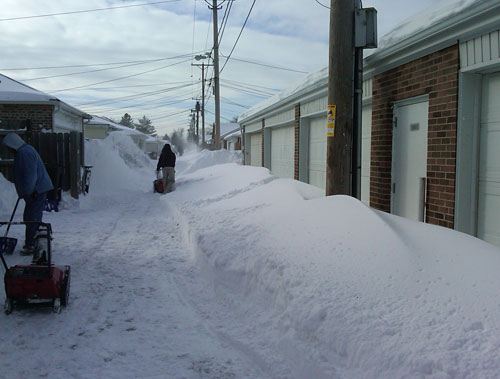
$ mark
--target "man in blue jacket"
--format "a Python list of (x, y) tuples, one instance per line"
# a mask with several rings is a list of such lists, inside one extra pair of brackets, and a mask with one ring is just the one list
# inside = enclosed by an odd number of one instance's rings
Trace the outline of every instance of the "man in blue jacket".
[[(18, 196), (25, 200), (25, 207), (23, 217), (23, 221), (36, 221), (41, 222), (45, 203), (46, 195), (49, 190), (53, 189), (53, 185), (47, 172), (43, 162), (35, 149), (30, 145), (25, 143), (23, 139), (16, 133), (8, 133), (3, 140), (3, 144), (12, 149), (16, 152), (14, 163), (14, 182)], [(34, 245), (35, 239), (35, 235), (38, 228), (38, 224), (26, 224), (25, 243), (21, 255), (32, 255), (35, 251)]]

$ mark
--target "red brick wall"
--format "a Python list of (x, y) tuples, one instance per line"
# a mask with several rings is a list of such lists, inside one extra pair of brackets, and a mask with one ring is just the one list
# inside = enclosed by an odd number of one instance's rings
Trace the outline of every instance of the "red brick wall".
[(41, 129), (43, 128), (52, 129), (52, 114), (54, 107), (53, 105), (22, 104), (21, 104), (0, 104), (0, 119), (12, 121), (17, 120), (30, 120), (32, 130), (33, 129)]
[(295, 180), (299, 180), (299, 157), (300, 135), (300, 104), (296, 104), (295, 107), (294, 130), (294, 178)]
[(442, 50), (375, 76), (373, 83), (370, 188), (370, 206), (385, 211), (390, 212), (391, 184), (392, 135), (393, 102), (427, 94), (429, 94), (427, 175), (428, 181), (426, 222), (452, 228), (454, 223), (456, 144), (458, 93), (459, 53), (458, 44)]

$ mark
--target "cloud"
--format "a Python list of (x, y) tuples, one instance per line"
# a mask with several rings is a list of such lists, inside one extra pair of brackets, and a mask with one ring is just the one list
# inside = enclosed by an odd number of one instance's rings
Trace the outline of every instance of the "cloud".
[[(119, 119), (126, 111), (136, 118), (145, 115), (153, 120), (155, 127), (166, 131), (189, 124), (185, 112), (166, 118), (161, 116), (194, 108), (195, 99), (201, 96), (201, 69), (190, 65), (198, 62), (181, 58), (117, 68), (125, 64), (56, 69), (12, 71), (4, 69), (138, 61), (172, 57), (210, 50), (212, 43), (211, 12), (204, 1), (184, 0), (177, 2), (105, 11), (11, 21), (0, 21), (0, 44), (2, 48), (0, 72), (35, 88), (48, 92), (108, 81), (82, 89), (53, 93), (62, 100), (75, 105), (99, 100), (103, 102), (126, 96), (140, 96), (129, 100), (99, 105), (81, 105), (81, 110)], [(312, 0), (257, 0), (249, 20), (233, 53), (233, 57), (244, 60), (230, 60), (221, 75), (221, 85), (226, 80), (244, 84), (284, 89), (302, 78), (304, 74), (242, 62), (245, 60), (310, 72), (327, 65), (328, 45), (329, 11)], [(79, 2), (68, 0), (2, 0), (2, 18), (35, 15), (142, 3), (138, 1), (94, 0)], [(234, 1), (220, 47), (222, 53), (227, 55), (231, 51), (250, 9), (252, 1)], [(363, 5), (379, 7), (379, 31), (398, 23), (408, 10), (409, 0), (390, 2), (383, 0), (366, 0)], [(252, 106), (263, 98), (240, 92), (243, 86), (226, 83), (221, 89), (221, 95), (232, 102)], [(222, 116), (229, 120), (245, 109), (227, 101), (221, 105)], [(114, 69), (33, 81), (27, 79), (102, 69)], [(192, 83), (190, 87), (167, 91), (176, 82)], [(150, 96), (142, 96), (143, 93), (162, 89), (166, 91)], [(211, 96), (206, 109), (213, 112), (213, 96)], [(207, 124), (213, 122), (213, 116), (207, 112)], [(224, 8), (219, 11), (219, 23), (224, 15)], [(432, 0), (424, 0), (417, 6), (422, 7)], [(170, 67), (164, 67), (173, 63), (180, 63)], [(221, 58), (221, 68), (226, 60)]]

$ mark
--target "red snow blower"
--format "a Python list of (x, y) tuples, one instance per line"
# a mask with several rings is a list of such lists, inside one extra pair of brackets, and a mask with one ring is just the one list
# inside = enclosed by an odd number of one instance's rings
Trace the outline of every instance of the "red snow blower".
[(10, 222), (0, 222), (0, 227), (6, 225), (9, 229), (11, 225), (26, 225), (30, 223), (38, 224), (38, 230), (35, 240), (35, 253), (31, 265), (17, 265), (9, 267), (6, 262), (4, 256), (4, 249), (0, 248), (0, 257), (5, 270), (4, 281), (6, 296), (4, 310), (6, 314), (10, 314), (15, 305), (42, 304), (48, 304), (52, 305), (54, 312), (59, 313), (62, 307), (68, 304), (70, 288), (70, 266), (66, 265), (62, 266), (56, 266), (51, 263), (51, 247), (52, 233), (51, 224), (40, 222), (12, 222), (12, 217)]
[(160, 177), (160, 173), (158, 170), (157, 175), (157, 179), (153, 181), (154, 192), (163, 193), (164, 193), (164, 188), (163, 179), (164, 178)]

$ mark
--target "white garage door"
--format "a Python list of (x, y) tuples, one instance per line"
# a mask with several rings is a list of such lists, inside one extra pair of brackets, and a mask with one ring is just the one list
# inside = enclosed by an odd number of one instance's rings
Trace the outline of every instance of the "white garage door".
[(480, 165), (479, 172), (478, 205), (477, 236), (495, 245), (500, 246), (500, 72), (483, 77), (483, 83), (480, 137)]
[(271, 141), (271, 170), (274, 175), (285, 178), (294, 178), (294, 126), (282, 127), (272, 130)]
[(370, 185), (370, 167), (371, 145), (371, 117), (372, 113), (371, 109), (371, 105), (365, 105), (362, 110), (362, 154), (361, 161), (362, 159), (361, 176), (361, 199), (365, 204), (369, 205)]
[(250, 165), (260, 167), (262, 167), (262, 135), (260, 132), (255, 134), (250, 135)]
[(323, 189), (326, 189), (326, 117), (319, 117), (310, 120), (309, 141), (309, 159), (308, 176), (310, 184)]

